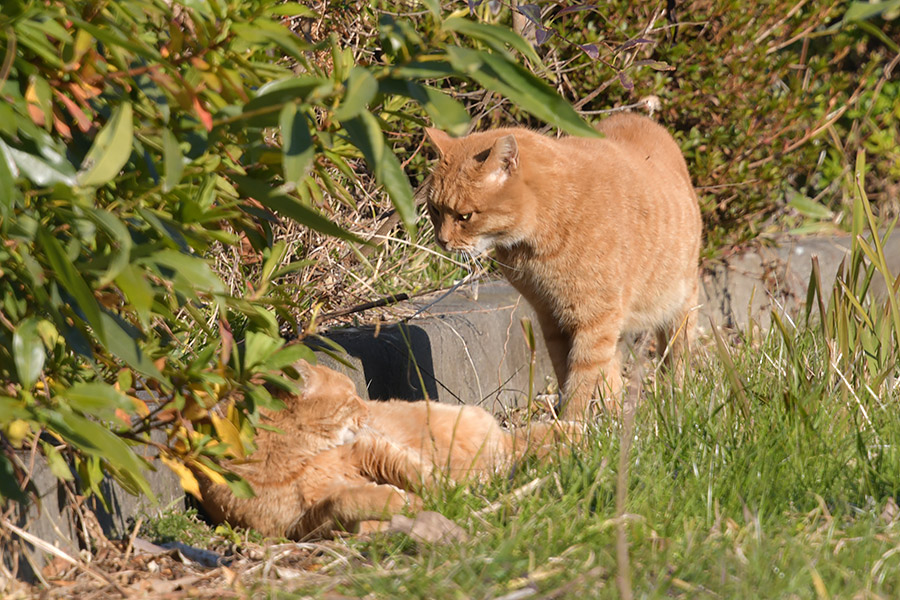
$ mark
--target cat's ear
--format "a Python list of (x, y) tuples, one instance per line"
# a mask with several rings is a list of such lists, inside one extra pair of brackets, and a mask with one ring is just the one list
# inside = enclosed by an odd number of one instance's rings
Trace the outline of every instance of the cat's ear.
[(308, 385), (314, 375), (312, 367), (306, 360), (301, 359), (291, 365), (291, 367), (299, 376), (304, 386)]
[(496, 140), (485, 163), (486, 169), (490, 172), (501, 170), (508, 174), (513, 173), (518, 167), (518, 148), (515, 136), (510, 134), (501, 137)]
[(455, 141), (448, 134), (438, 129), (427, 127), (425, 129), (426, 135), (438, 152), (440, 156), (444, 156), (448, 151)]

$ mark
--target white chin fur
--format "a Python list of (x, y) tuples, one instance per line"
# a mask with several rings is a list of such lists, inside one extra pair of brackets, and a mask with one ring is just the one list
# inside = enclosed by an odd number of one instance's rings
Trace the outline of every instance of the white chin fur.
[(493, 236), (483, 236), (478, 238), (471, 252), (476, 255), (479, 255), (494, 247), (496, 240)]

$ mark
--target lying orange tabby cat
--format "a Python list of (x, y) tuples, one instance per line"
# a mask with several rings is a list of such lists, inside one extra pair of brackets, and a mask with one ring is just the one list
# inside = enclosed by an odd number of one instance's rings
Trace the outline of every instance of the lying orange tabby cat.
[(303, 391), (300, 395), (276, 394), (286, 406), (282, 411), (263, 411), (264, 423), (284, 433), (261, 429), (256, 436), (257, 448), (248, 461), (230, 464), (230, 468), (249, 482), (257, 496), (247, 499), (235, 497), (226, 485), (215, 484), (198, 472), (203, 507), (214, 521), (255, 529), (264, 534), (298, 539), (327, 535), (335, 529), (352, 529), (358, 522), (383, 519), (405, 507), (420, 508), (422, 500), (414, 493), (446, 476), (458, 481), (484, 477), (510, 465), (515, 458), (531, 448), (539, 452), (549, 450), (549, 438), (564, 433), (565, 425), (533, 424), (529, 441), (523, 431), (517, 436), (504, 432), (489, 412), (475, 406), (451, 406), (433, 402), (367, 401), (360, 399), (349, 377), (323, 366), (314, 366), (302, 361), (295, 366), (303, 378)]
[(494, 247), (496, 260), (507, 278), (535, 309), (562, 391), (564, 414), (582, 418), (598, 390), (616, 404), (622, 385), (617, 345), (623, 333), (655, 329), (660, 354), (670, 345), (668, 357), (680, 358), (694, 326), (698, 287), (698, 259), (702, 228), (697, 199), (682, 153), (672, 137), (650, 118), (622, 112), (599, 123), (603, 138), (550, 138), (522, 128), (492, 130), (454, 139), (439, 130), (425, 129), (441, 156), (425, 192), (438, 243), (445, 249), (477, 255)]

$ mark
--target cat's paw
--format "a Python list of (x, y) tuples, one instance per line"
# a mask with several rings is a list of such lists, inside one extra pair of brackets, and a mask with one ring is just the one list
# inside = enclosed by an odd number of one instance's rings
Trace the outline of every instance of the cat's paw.
[(424, 509), (424, 503), (422, 499), (417, 495), (412, 493), (406, 492), (406, 507), (410, 512), (417, 513)]
[(406, 510), (413, 512), (421, 511), (424, 506), (422, 499), (417, 495), (400, 488), (392, 485), (388, 485), (392, 492), (388, 505), (389, 512), (394, 513)]

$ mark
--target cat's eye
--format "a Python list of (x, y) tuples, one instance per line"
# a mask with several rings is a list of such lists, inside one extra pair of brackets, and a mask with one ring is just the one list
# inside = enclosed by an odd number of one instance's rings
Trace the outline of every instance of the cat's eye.
[(471, 219), (473, 212), (468, 212), (470, 213), (466, 213), (460, 214), (458, 215), (458, 219), (463, 222), (467, 222)]

